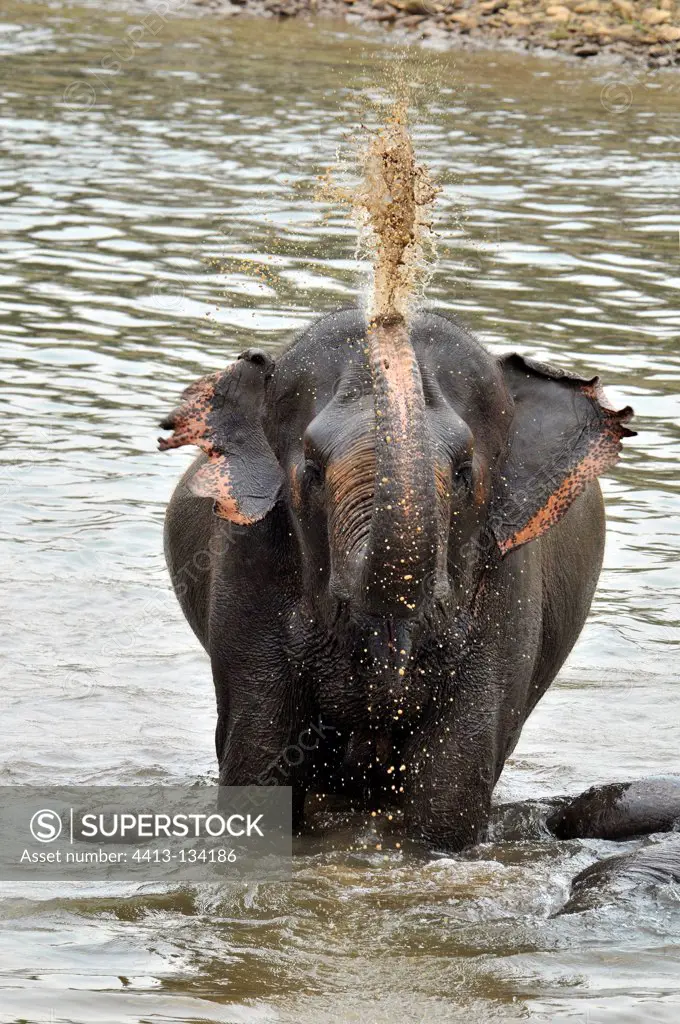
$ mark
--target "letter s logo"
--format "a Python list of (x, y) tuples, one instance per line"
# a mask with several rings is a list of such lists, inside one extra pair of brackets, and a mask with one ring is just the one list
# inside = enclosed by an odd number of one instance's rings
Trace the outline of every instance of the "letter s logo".
[(58, 838), (62, 831), (62, 822), (58, 813), (49, 809), (44, 809), (35, 813), (31, 819), (30, 824), (30, 830), (34, 838), (38, 841), (44, 843), (52, 842)]

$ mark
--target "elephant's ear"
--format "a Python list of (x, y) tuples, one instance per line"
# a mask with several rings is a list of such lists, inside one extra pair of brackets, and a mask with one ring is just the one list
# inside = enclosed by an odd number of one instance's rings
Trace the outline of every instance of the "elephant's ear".
[(189, 444), (198, 445), (209, 457), (190, 479), (188, 486), (197, 496), (214, 498), (214, 514), (238, 524), (249, 525), (261, 520), (274, 507), (283, 479), (283, 473), (264, 433), (262, 417), (266, 382), (273, 372), (274, 361), (261, 350), (249, 349), (224, 371), (202, 378), (184, 391), (182, 404), (159, 425), (174, 432), (170, 438), (159, 438), (159, 449), (163, 451)]
[(617, 412), (607, 402), (598, 377), (587, 380), (513, 354), (500, 362), (516, 407), (510, 431), (508, 456), (494, 490), (489, 521), (500, 551), (504, 554), (541, 536), (561, 519), (590, 482), (613, 466), (619, 458), (622, 438), (636, 435), (625, 426), (634, 413), (629, 406)]

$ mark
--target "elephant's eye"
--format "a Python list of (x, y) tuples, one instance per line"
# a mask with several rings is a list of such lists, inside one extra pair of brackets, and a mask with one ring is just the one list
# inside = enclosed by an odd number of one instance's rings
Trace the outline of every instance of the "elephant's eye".
[(321, 483), (323, 479), (323, 472), (319, 464), (307, 458), (304, 465), (303, 476), (305, 484), (312, 485), (317, 485)]
[(472, 461), (465, 463), (457, 468), (454, 474), (454, 481), (464, 487), (469, 491), (472, 491), (473, 479), (473, 470)]

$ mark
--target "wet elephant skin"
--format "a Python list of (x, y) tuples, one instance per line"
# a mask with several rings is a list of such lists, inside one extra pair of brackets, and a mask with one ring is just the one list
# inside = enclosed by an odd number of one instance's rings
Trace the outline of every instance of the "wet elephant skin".
[(618, 783), (594, 787), (574, 798), (567, 798), (547, 817), (547, 827), (558, 839), (597, 838), (612, 840), (621, 840), (643, 834), (671, 831), (680, 820), (680, 778), (669, 777)]
[(204, 451), (179, 482), (166, 516), (166, 557), (176, 593), (189, 622), (211, 658), (217, 701), (216, 747), (222, 785), (283, 784), (292, 786), (297, 828), (303, 825), (306, 792), (344, 792), (365, 808), (402, 804), (406, 836), (452, 852), (478, 842), (488, 820), (493, 788), (529, 714), (555, 677), (583, 627), (600, 572), (605, 532), (603, 503), (596, 477), (617, 462), (632, 410), (614, 411), (605, 400), (598, 378), (584, 379), (515, 355), (495, 358), (458, 323), (430, 312), (417, 315), (407, 331), (387, 324), (367, 327), (363, 314), (353, 308), (320, 319), (275, 360), (253, 348), (225, 370), (191, 387), (164, 425), (177, 432), (160, 447), (195, 443)]
[(571, 914), (596, 909), (607, 904), (614, 903), (629, 891), (668, 885), (680, 882), (680, 836), (673, 836), (628, 854), (606, 858), (585, 869), (572, 880), (570, 898), (558, 914)]

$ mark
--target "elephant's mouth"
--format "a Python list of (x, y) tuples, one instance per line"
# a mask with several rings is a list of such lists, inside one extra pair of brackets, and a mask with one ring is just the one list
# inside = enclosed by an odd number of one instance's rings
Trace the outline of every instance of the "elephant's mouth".
[(431, 682), (418, 666), (421, 629), (420, 622), (352, 614), (346, 609), (347, 619), (342, 623), (345, 639), (340, 659), (342, 670), (324, 679), (319, 691), (320, 708), (324, 721), (337, 731), (344, 751), (342, 755), (345, 769), (356, 779), (380, 776), (385, 784), (394, 782), (387, 772), (395, 757), (394, 751), (402, 748), (405, 740), (424, 712), (430, 698)]
[(404, 681), (409, 671), (414, 647), (419, 631), (418, 621), (414, 620), (399, 619), (367, 616), (359, 616), (355, 621), (355, 629), (361, 646), (357, 654), (359, 664), (363, 667), (368, 675), (374, 674), (378, 677), (388, 677)]
[(378, 617), (359, 614), (353, 616), (351, 625), (352, 647), (352, 671), (364, 696), (364, 710), (367, 720), (376, 724), (388, 723), (390, 728), (397, 728), (416, 718), (424, 701), (424, 689), (426, 681), (418, 669), (417, 660), (423, 624), (417, 619)]

